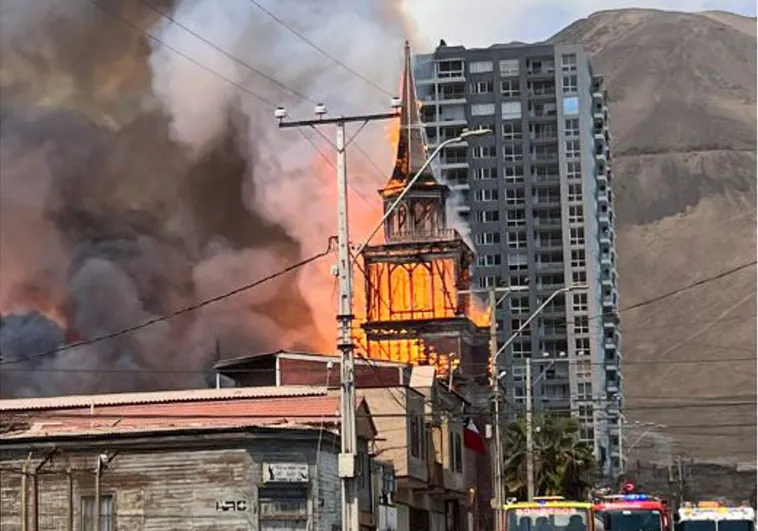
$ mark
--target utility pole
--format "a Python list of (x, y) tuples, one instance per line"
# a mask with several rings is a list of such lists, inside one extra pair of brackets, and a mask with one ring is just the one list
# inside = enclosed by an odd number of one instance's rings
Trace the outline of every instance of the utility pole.
[(495, 355), (497, 351), (496, 296), (494, 287), (490, 287), (488, 291), (489, 298), (490, 320), (490, 381), (493, 391), (492, 395), (494, 403), (494, 415), (493, 422), (495, 430), (495, 450), (494, 454), (491, 458), (494, 469), (493, 473), (494, 479), (494, 498), (496, 507), (495, 518), (495, 531), (502, 531), (503, 527), (503, 522), (501, 517), (500, 517), (503, 505), (503, 484), (502, 477), (503, 465), (502, 461), (503, 455), (500, 426), (501, 422), (500, 407), (500, 397), (497, 391), (499, 384), (498, 371), (495, 362)]
[[(280, 128), (309, 127), (331, 124), (336, 126), (337, 176), (338, 202), (338, 274), (340, 293), (339, 312), (337, 316), (340, 331), (337, 347), (341, 355), (341, 451), (339, 458), (339, 474), (341, 479), (342, 509), (342, 531), (359, 531), (359, 514), (357, 484), (355, 476), (357, 444), (355, 409), (355, 390), (354, 347), (352, 333), (352, 322), (354, 318), (352, 305), (353, 285), (352, 265), (349, 246), (349, 231), (346, 156), (346, 149), (350, 142), (346, 140), (345, 124), (349, 122), (361, 122), (365, 124), (370, 121), (392, 119), (400, 116), (397, 112), (333, 118), (323, 118), (327, 111), (323, 104), (317, 104), (315, 110), (318, 119), (293, 122), (283, 122), (287, 115), (284, 109), (278, 107), (275, 113)], [(400, 105), (400, 101), (393, 98), (392, 105), (396, 110)]]
[(527, 501), (533, 500), (535, 492), (534, 483), (534, 452), (532, 408), (532, 388), (531, 365), (531, 358), (526, 358), (526, 365), (526, 428), (526, 464), (527, 486)]

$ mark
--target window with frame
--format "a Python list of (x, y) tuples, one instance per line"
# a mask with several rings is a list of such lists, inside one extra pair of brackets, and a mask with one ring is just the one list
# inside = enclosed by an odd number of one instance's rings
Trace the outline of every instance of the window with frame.
[(463, 77), (463, 62), (460, 60), (445, 60), (437, 62), (437, 76), (441, 78), (459, 77)]
[(577, 385), (577, 398), (580, 400), (592, 400), (592, 387), (591, 382), (579, 382)]
[(580, 316), (576, 316), (574, 320), (574, 334), (589, 334), (589, 317), (586, 315), (582, 315)]
[(480, 254), (477, 258), (477, 265), (482, 267), (493, 266), (497, 266), (501, 265), (501, 254)]
[(580, 428), (580, 439), (584, 442), (590, 442), (590, 443), (594, 442), (594, 427), (582, 426)]
[(563, 97), (563, 112), (565, 116), (577, 115), (579, 112), (579, 101), (578, 97), (575, 96)]
[(503, 102), (501, 105), (501, 118), (504, 120), (512, 120), (521, 118), (521, 101), (514, 101), (512, 102)]
[(513, 249), (521, 249), (527, 247), (527, 236), (525, 232), (507, 232), (507, 244), (508, 248)]
[(493, 72), (494, 67), (492, 61), (473, 61), (469, 63), (469, 73), (484, 73)]
[(473, 175), (475, 180), (488, 180), (497, 178), (497, 167), (484, 167), (480, 168), (475, 168), (473, 171)]
[(495, 111), (495, 103), (483, 103), (479, 104), (471, 104), (471, 116), (483, 116), (494, 115)]
[(521, 365), (513, 365), (512, 370), (512, 374), (514, 382), (521, 382), (525, 381), (526, 375), (526, 371), (525, 366)]
[[(525, 387), (521, 385), (515, 385), (513, 391), (513, 397), (516, 402), (523, 402), (526, 396), (525, 393)], [(514, 358), (520, 358), (523, 356), (519, 353), (518, 357), (514, 351)]]
[(592, 379), (592, 369), (591, 360), (587, 359), (576, 360), (576, 375), (578, 379)]
[(569, 119), (565, 120), (565, 125), (564, 130), (567, 137), (580, 137), (580, 124), (578, 118)]
[(527, 275), (513, 275), (509, 277), (509, 286), (528, 286), (529, 283), (529, 279)]
[(519, 63), (519, 59), (508, 59), (504, 60), (500, 60), (499, 65), (500, 75), (503, 77), (511, 77), (518, 76), (520, 71)]
[(575, 348), (577, 356), (590, 356), (590, 337), (583, 337), (581, 338), (575, 338)]
[(453, 472), (462, 473), (463, 466), (462, 449), (462, 439), (461, 435), (454, 426), (449, 424), (449, 445), (450, 453), (449, 457), (450, 461), (450, 466)]
[(476, 146), (472, 148), (472, 157), (475, 159), (479, 159), (496, 157), (496, 147), (493, 145), (486, 145), (484, 146)]
[(520, 359), (530, 356), (531, 352), (531, 344), (528, 342), (517, 342), (512, 345), (512, 352), (513, 358)]
[(593, 416), (593, 409), (592, 405), (587, 404), (585, 405), (578, 405), (578, 417), (582, 420), (586, 422), (592, 420)]
[(470, 92), (473, 94), (487, 94), (493, 92), (493, 81), (480, 81), (478, 82), (474, 82), (470, 84)]
[(571, 268), (586, 268), (586, 257), (584, 249), (571, 249)]
[(523, 167), (520, 165), (508, 165), (504, 167), (504, 181), (512, 183), (519, 183), (524, 181), (523, 171)]
[(574, 293), (573, 296), (573, 308), (574, 312), (586, 312), (588, 309), (588, 299), (586, 293)]
[(479, 201), (486, 202), (497, 201), (499, 196), (498, 195), (498, 189), (481, 189), (475, 191), (475, 199)]
[(521, 188), (506, 188), (505, 193), (505, 201), (507, 205), (514, 205), (516, 206), (525, 204), (525, 191)]
[(573, 202), (582, 201), (582, 187), (581, 183), (572, 183), (568, 185), (568, 200)]
[(475, 238), (476, 244), (481, 245), (485, 245), (500, 244), (500, 232), (484, 232), (476, 234)]
[(563, 94), (570, 94), (577, 93), (578, 89), (578, 81), (576, 75), (571, 75), (567, 76), (563, 76), (562, 81)]
[(567, 180), (572, 180), (581, 179), (581, 174), (582, 172), (581, 167), (581, 163), (578, 161), (567, 161)]
[(411, 456), (421, 459), (425, 459), (426, 455), (425, 424), (424, 426), (423, 416), (417, 415), (411, 415), (410, 420)]
[(583, 227), (572, 227), (570, 230), (570, 245), (574, 246), (579, 245), (585, 245), (585, 236)]
[(499, 210), (486, 210), (484, 211), (480, 211), (476, 213), (476, 220), (481, 223), (488, 223), (495, 222), (499, 221)]
[(575, 270), (577, 271), (572, 271), (572, 282), (575, 284), (585, 284), (587, 281), (587, 275), (585, 270)]
[(515, 121), (510, 122), (506, 122), (502, 124), (502, 135), (505, 140), (511, 140), (509, 141), (520, 140), (522, 137), (522, 133), (521, 122)]
[(506, 225), (511, 227), (526, 226), (526, 215), (524, 210), (508, 210), (506, 213)]
[(512, 80), (505, 80), (501, 81), (501, 92), (502, 96), (507, 98), (518, 97), (520, 94), (520, 85), (519, 80), (516, 79)]
[(528, 265), (528, 257), (526, 253), (522, 252), (509, 252), (508, 257), (508, 263), (512, 265)]
[(530, 307), (529, 300), (529, 296), (512, 296), (508, 301), (508, 305), (511, 312), (516, 313), (525, 313), (529, 312)]
[(94, 496), (85, 496), (81, 498), (81, 509), (82, 531), (112, 531), (114, 528), (114, 515), (113, 506), (114, 498), (112, 494), (101, 495), (100, 502), (100, 520), (99, 525), (96, 525), (96, 502)]
[(479, 278), (478, 282), (478, 286), (481, 288), (499, 287), (500, 283), (500, 277), (496, 275), (492, 276), (484, 276)]
[(582, 206), (578, 205), (570, 205), (569, 208), (569, 223), (581, 223), (583, 220), (583, 210)]
[(580, 140), (567, 140), (566, 143), (566, 158), (579, 158), (581, 155), (580, 144)]
[(523, 152), (521, 144), (507, 144), (503, 146), (503, 150), (504, 160), (507, 162), (517, 162), (523, 160)]
[(577, 69), (577, 58), (575, 54), (562, 54), (561, 63), (561, 67), (563, 72), (575, 72)]

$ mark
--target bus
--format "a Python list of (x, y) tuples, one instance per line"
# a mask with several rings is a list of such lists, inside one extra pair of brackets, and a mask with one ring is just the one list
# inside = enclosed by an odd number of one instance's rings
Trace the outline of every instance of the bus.
[(701, 502), (697, 504), (686, 503), (678, 510), (679, 522), (678, 527), (680, 531), (754, 531), (756, 515), (754, 509), (748, 506), (728, 507), (718, 502)]
[(505, 504), (503, 515), (506, 531), (603, 531), (601, 526), (597, 526), (594, 517), (593, 504), (586, 502), (568, 501), (561, 497), (541, 497), (529, 502), (519, 502), (512, 500)]
[(672, 520), (669, 506), (666, 500), (645, 494), (638, 494), (624, 494), (599, 497), (595, 499), (594, 509), (597, 518), (602, 521), (605, 531), (672, 531)]

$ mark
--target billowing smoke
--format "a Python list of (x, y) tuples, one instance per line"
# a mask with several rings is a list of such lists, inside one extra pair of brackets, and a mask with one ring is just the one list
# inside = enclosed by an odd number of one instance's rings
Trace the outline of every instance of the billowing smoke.
[[(312, 131), (278, 130), (271, 104), (284, 105), (294, 119), (312, 116), (313, 102), (324, 102), (332, 113), (376, 112), (386, 108), (398, 82), (403, 39), (411, 33), (397, 2), (365, 0), (290, 0), (262, 5), (291, 28), (372, 82), (334, 63), (247, 0), (163, 0), (99, 1), (5, 0), (0, 7), (0, 299), (2, 356), (6, 362), (43, 352), (73, 340), (86, 340), (126, 328), (261, 278), (301, 258), (323, 251), (336, 229), (333, 171), (314, 149), (312, 142), (332, 161), (334, 150)], [(50, 355), (0, 366), (0, 393), (6, 396), (137, 390), (204, 384), (204, 372), (216, 358), (276, 348), (333, 349), (334, 324), (334, 284), (328, 259), (225, 301), (128, 334)], [(367, 126), (349, 152), (351, 219), (357, 241), (379, 216), (375, 192), (392, 164), (383, 126)], [(193, 31), (227, 53), (221, 53), (193, 35)]]

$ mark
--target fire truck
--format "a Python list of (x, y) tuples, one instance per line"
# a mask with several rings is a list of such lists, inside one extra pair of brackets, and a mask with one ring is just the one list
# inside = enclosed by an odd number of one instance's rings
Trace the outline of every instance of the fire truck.
[(596, 526), (592, 504), (588, 502), (568, 501), (561, 497), (555, 496), (553, 497), (539, 497), (529, 502), (518, 502), (514, 500), (510, 500), (503, 506), (506, 531), (602, 531), (601, 527)]
[(597, 517), (602, 523), (605, 531), (672, 531), (672, 517), (669, 505), (665, 499), (640, 493), (624, 493), (626, 494), (599, 496), (594, 499), (594, 509)]
[(755, 509), (749, 506), (729, 507), (719, 502), (710, 502), (706, 501), (695, 504), (691, 503), (684, 503), (678, 512), (680, 531), (754, 531), (756, 516)]

